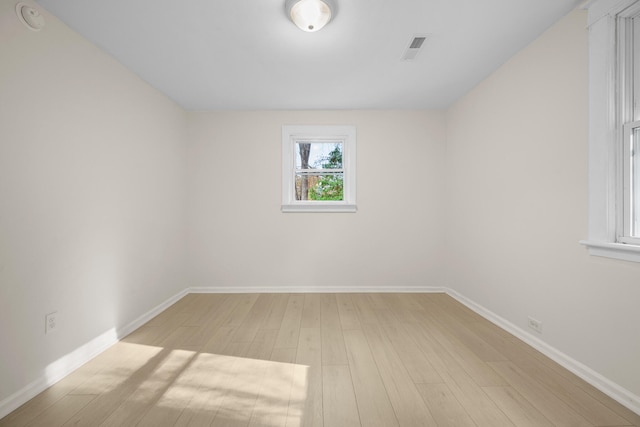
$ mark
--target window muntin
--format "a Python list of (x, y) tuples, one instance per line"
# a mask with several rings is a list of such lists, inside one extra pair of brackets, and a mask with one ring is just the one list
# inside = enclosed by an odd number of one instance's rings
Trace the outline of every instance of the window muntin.
[(283, 158), (282, 201), (282, 212), (356, 212), (355, 197), (355, 147), (356, 141), (355, 126), (283, 126), (282, 147)]

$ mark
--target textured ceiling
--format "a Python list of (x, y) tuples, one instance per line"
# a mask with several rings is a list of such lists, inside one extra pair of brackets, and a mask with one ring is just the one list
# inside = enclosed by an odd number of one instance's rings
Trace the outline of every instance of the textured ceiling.
[[(450, 105), (581, 2), (574, 0), (338, 0), (338, 10), (334, 20), (319, 32), (305, 33), (289, 21), (284, 11), (284, 0), (38, 0), (40, 4), (86, 38), (105, 50), (146, 81), (189, 110), (262, 109), (359, 109), (442, 108)], [(431, 34), (416, 60), (407, 62), (400, 59), (414, 34)]]

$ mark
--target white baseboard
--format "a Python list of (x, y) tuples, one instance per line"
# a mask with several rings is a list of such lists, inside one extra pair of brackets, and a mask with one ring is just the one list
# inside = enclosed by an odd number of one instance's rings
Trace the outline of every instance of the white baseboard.
[(640, 397), (622, 387), (593, 370), (536, 337), (527, 332), (482, 306), (451, 289), (446, 289), (446, 293), (475, 312), (531, 346), (613, 399), (635, 413), (640, 415)]
[(128, 324), (125, 326), (117, 329), (118, 340), (126, 336), (156, 316), (181, 299), (189, 293), (189, 289), (187, 288), (174, 295)]
[(111, 329), (88, 342), (66, 355), (48, 365), (44, 371), (42, 376), (10, 396), (0, 401), (0, 419), (4, 417), (35, 396), (62, 379), (110, 347), (124, 337), (138, 328), (187, 294), (188, 290), (186, 289), (173, 296), (123, 327)]
[(220, 286), (214, 287), (193, 287), (189, 288), (189, 293), (287, 293), (446, 293), (446, 288), (439, 287), (417, 286), (400, 286), (396, 287), (392, 286), (379, 287), (371, 286), (367, 287), (359, 286), (343, 287), (345, 286), (299, 286), (295, 287), (289, 286), (277, 286), (271, 287), (267, 286), (257, 287), (248, 287), (244, 286), (240, 287)]

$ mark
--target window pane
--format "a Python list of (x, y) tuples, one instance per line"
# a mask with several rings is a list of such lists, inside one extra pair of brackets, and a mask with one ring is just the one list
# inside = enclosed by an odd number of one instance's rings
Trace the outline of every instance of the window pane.
[(296, 200), (313, 200), (336, 201), (340, 201), (344, 200), (344, 186), (342, 173), (330, 174), (314, 175), (306, 174), (296, 174), (295, 181), (295, 190)]
[(632, 30), (633, 34), (632, 41), (632, 47), (633, 55), (632, 65), (633, 69), (632, 74), (633, 104), (632, 120), (640, 120), (640, 102), (637, 101), (640, 100), (640, 17), (636, 17), (632, 19)]
[(342, 161), (343, 145), (342, 141), (301, 141), (295, 143), (296, 165), (296, 169), (341, 169), (343, 166)]
[(631, 212), (632, 228), (632, 233), (633, 237), (640, 237), (640, 128), (633, 129), (633, 140), (631, 158), (631, 198), (632, 214)]

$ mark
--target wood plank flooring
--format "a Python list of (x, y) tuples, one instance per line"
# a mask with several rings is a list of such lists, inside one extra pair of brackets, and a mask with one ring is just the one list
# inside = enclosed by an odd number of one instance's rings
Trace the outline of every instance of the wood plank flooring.
[(444, 294), (190, 294), (87, 364), (0, 420), (0, 426), (225, 426), (384, 426), (494, 427), (512, 426), (640, 427), (640, 416), (631, 412), (519, 340), (484, 319)]

